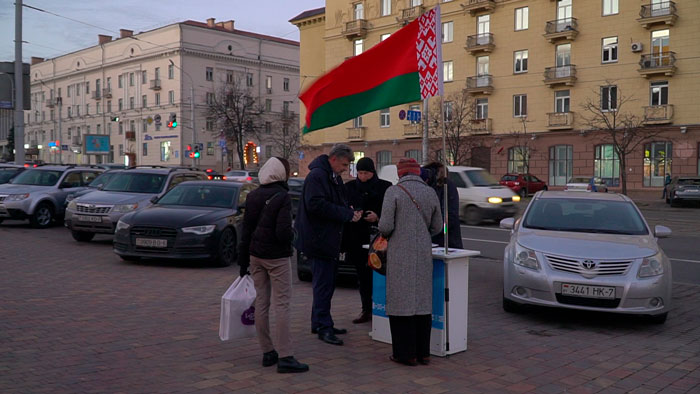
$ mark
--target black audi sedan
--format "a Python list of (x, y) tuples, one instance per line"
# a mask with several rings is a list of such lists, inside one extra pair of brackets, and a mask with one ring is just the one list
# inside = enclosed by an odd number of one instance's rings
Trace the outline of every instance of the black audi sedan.
[(216, 265), (227, 266), (236, 261), (243, 207), (247, 194), (258, 186), (254, 184), (245, 184), (222, 181), (191, 181), (178, 184), (160, 198), (154, 197), (152, 206), (128, 214), (122, 217), (117, 224), (114, 240), (114, 252), (126, 261), (136, 261), (142, 258), (184, 259), (208, 259)]

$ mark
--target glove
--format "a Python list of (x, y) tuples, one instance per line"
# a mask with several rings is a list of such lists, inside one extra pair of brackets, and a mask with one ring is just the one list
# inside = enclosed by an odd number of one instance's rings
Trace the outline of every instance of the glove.
[(242, 277), (246, 275), (249, 275), (249, 271), (248, 270), (249, 266), (247, 265), (241, 265), (240, 268), (240, 276)]

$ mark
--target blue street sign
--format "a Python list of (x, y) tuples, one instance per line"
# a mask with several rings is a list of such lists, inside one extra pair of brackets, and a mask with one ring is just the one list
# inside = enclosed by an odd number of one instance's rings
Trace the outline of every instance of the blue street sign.
[(420, 122), (421, 120), (421, 113), (420, 111), (410, 110), (408, 111), (407, 112), (407, 120), (413, 122)]
[(224, 139), (220, 139), (219, 142), (219, 146), (221, 147), (225, 147), (226, 145), (226, 140)]
[(68, 145), (61, 145), (61, 150), (64, 151), (68, 151)]

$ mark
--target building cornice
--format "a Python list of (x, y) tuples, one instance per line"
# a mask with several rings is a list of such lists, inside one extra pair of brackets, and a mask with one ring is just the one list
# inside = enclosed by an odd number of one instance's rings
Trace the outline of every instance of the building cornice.
[(182, 50), (182, 55), (189, 55), (202, 58), (228, 62), (241, 65), (257, 67), (261, 65), (266, 68), (298, 73), (300, 67), (287, 64), (254, 59), (204, 51), (199, 51), (194, 49), (184, 48)]

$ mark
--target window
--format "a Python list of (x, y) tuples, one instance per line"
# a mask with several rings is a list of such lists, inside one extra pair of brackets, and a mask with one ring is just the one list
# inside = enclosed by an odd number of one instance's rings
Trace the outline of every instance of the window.
[(108, 102), (107, 100), (107, 112), (110, 113), (112, 112), (112, 103), (110, 99)]
[(148, 120), (146, 119), (142, 119), (142, 132), (144, 132), (144, 133), (148, 131)]
[(381, 35), (380, 36), (380, 42), (385, 40), (390, 37), (391, 34), (390, 33), (386, 33)]
[(391, 109), (388, 108), (380, 110), (380, 127), (389, 127), (390, 125), (390, 110)]
[(353, 128), (359, 128), (363, 127), (362, 115), (353, 119)]
[(265, 110), (266, 112), (270, 112), (271, 111), (272, 101), (271, 99), (266, 99), (265, 102)]
[(509, 148), (508, 153), (507, 171), (510, 173), (525, 173), (529, 172), (529, 162), (530, 154), (528, 146), (516, 146)]
[[(85, 93), (88, 94), (90, 93), (90, 82), (88, 81), (86, 82), (85, 83)], [(43, 100), (43, 91), (42, 93), (42, 102)]]
[(172, 89), (170, 92), (169, 90), (169, 104), (174, 104), (175, 102), (175, 93)]
[(514, 105), (513, 114), (514, 117), (527, 117), (527, 95), (513, 95), (513, 107)]
[(101, 134), (101, 124), (97, 124), (96, 127), (96, 132), (97, 134)]
[(164, 162), (169, 161), (170, 159), (170, 145), (171, 145), (170, 141), (164, 141), (160, 143), (160, 156), (161, 154), (160, 160)]
[(353, 55), (355, 56), (360, 55), (363, 51), (363, 40), (361, 39), (357, 39), (359, 40), (354, 40), (353, 51)]
[(523, 50), (514, 52), (514, 73), (523, 73), (528, 71), (528, 50)]
[[(477, 58), (477, 76), (484, 76), (489, 75), (489, 56), (481, 56)], [(484, 86), (488, 85), (488, 79), (486, 78), (481, 81), (477, 79), (477, 86)], [(486, 83), (486, 85), (482, 85), (481, 83)]]
[[(119, 75), (118, 78), (118, 88), (123, 88), (123, 75)], [(70, 89), (69, 88), (69, 93), (70, 93)], [(69, 95), (70, 98), (70, 94)]]
[(146, 108), (147, 106), (147, 95), (142, 95), (142, 108)]
[(269, 122), (265, 122), (265, 132), (266, 134), (270, 134), (272, 131), (272, 123), (268, 121)]
[(388, 165), (392, 163), (392, 152), (390, 151), (381, 151), (377, 152), (377, 161), (376, 159), (377, 167), (377, 171), (378, 171), (384, 166)]
[(124, 156), (124, 151), (123, 144), (119, 144), (119, 156)]
[(289, 109), (291, 102), (289, 101), (284, 101), (283, 104), (283, 114), (286, 116), (290, 115), (289, 114)]
[(134, 109), (135, 103), (135, 98), (133, 97), (129, 97), (129, 109)]
[(453, 40), (453, 22), (444, 22), (446, 23), (442, 23), (442, 41), (443, 43), (452, 42)]
[(617, 62), (618, 58), (618, 37), (608, 37), (602, 39), (602, 62), (605, 63)]
[(603, 6), (602, 15), (604, 16), (616, 14), (619, 12), (618, 7), (618, 0), (603, 0)]
[(600, 107), (602, 111), (615, 111), (617, 108), (617, 86), (602, 86), (600, 92), (600, 96), (601, 100)]
[(451, 61), (447, 61), (443, 62), (443, 81), (445, 82), (449, 82), (453, 81), (453, 62)]
[(110, 134), (111, 136), (112, 129), (112, 125), (111, 123), (107, 123), (107, 134)]
[(423, 1), (421, 0), (411, 0), (410, 2), (410, 6), (413, 7), (419, 6), (422, 5)]
[(158, 80), (159, 78), (160, 80), (160, 68), (158, 67), (157, 66), (154, 70), (154, 79)]
[(135, 130), (135, 120), (130, 120), (129, 127), (130, 131), (134, 132)]
[(364, 19), (364, 8), (362, 3), (357, 3), (353, 5), (354, 14), (354, 18), (355, 20)]
[(620, 169), (619, 162), (619, 158), (612, 144), (604, 144), (595, 146), (594, 176), (600, 178), (605, 182), (607, 186), (619, 186)]
[(247, 73), (246, 76), (246, 86), (250, 87), (253, 86), (253, 74), (251, 73)]
[(134, 86), (135, 82), (135, 76), (133, 72), (132, 72), (130, 73), (129, 74), (129, 86)]
[(123, 99), (121, 98), (119, 99), (118, 100), (118, 110), (121, 111), (123, 110)]
[(528, 29), (528, 23), (529, 15), (528, 17), (529, 12), (528, 7), (523, 7), (515, 9), (515, 29), (516, 31)]
[(417, 149), (413, 149), (411, 150), (407, 150), (404, 155), (406, 157), (415, 159), (419, 164), (422, 163), (422, 154), (421, 150)]
[(381, 8), (380, 10), (381, 16), (386, 16), (391, 14), (391, 8), (392, 0), (382, 0), (381, 3)]
[(284, 78), (283, 81), (283, 90), (286, 92), (290, 91), (289, 90), (289, 82), (290, 82), (289, 78)]
[(475, 119), (487, 119), (488, 117), (488, 99), (486, 98), (480, 98), (476, 100), (476, 108)]
[(146, 84), (147, 82), (147, 71), (145, 70), (144, 69), (141, 73), (141, 82), (142, 84)]
[(234, 82), (234, 73), (231, 71), (227, 71), (226, 74), (226, 82), (230, 84)]
[(206, 126), (205, 126), (207, 131), (213, 131), (214, 129), (214, 120), (211, 118), (207, 118), (206, 121)]
[(214, 143), (212, 142), (207, 142), (207, 147), (206, 152), (208, 156), (210, 156), (214, 155)]
[[(106, 87), (108, 90), (111, 89), (111, 77), (107, 77), (106, 80)], [(60, 87), (59, 89), (59, 98), (60, 96)]]
[(650, 105), (653, 106), (668, 105), (668, 81), (658, 81), (656, 82), (652, 82), (650, 86)]
[[(90, 105), (88, 102), (85, 106), (85, 115), (89, 115), (90, 113)], [(44, 121), (44, 113), (42, 110), (42, 121)]]
[(142, 156), (147, 156), (148, 154), (148, 143), (143, 143), (142, 146)]
[(568, 113), (570, 109), (570, 91), (568, 90), (555, 91), (555, 113)]
[(445, 122), (449, 122), (453, 120), (454, 116), (454, 107), (453, 102), (447, 100), (444, 104), (444, 116)]
[(213, 68), (209, 67), (206, 67), (206, 71), (205, 73), (207, 82), (208, 81), (213, 81)]
[(160, 105), (160, 93), (158, 92), (156, 93), (155, 94), (155, 105)]
[(268, 93), (270, 93), (272, 88), (272, 76), (266, 76), (266, 86), (265, 84), (267, 91), (268, 89)]
[(214, 93), (208, 92), (206, 94), (206, 104), (211, 105), (215, 104), (214, 103)]
[(697, 149), (696, 151), (698, 156), (697, 165), (697, 173), (699, 177), (700, 175), (700, 143), (698, 143)]
[(265, 156), (269, 158), (270, 157), (272, 157), (273, 153), (273, 146), (271, 145), (266, 145), (265, 148)]
[(174, 79), (174, 66), (173, 64), (169, 64), (168, 67), (168, 79)]
[(665, 174), (671, 174), (672, 156), (672, 142), (653, 142), (644, 145), (644, 175), (643, 186), (650, 187), (663, 187)]
[(549, 185), (565, 185), (573, 174), (573, 145), (557, 145), (549, 148)]

